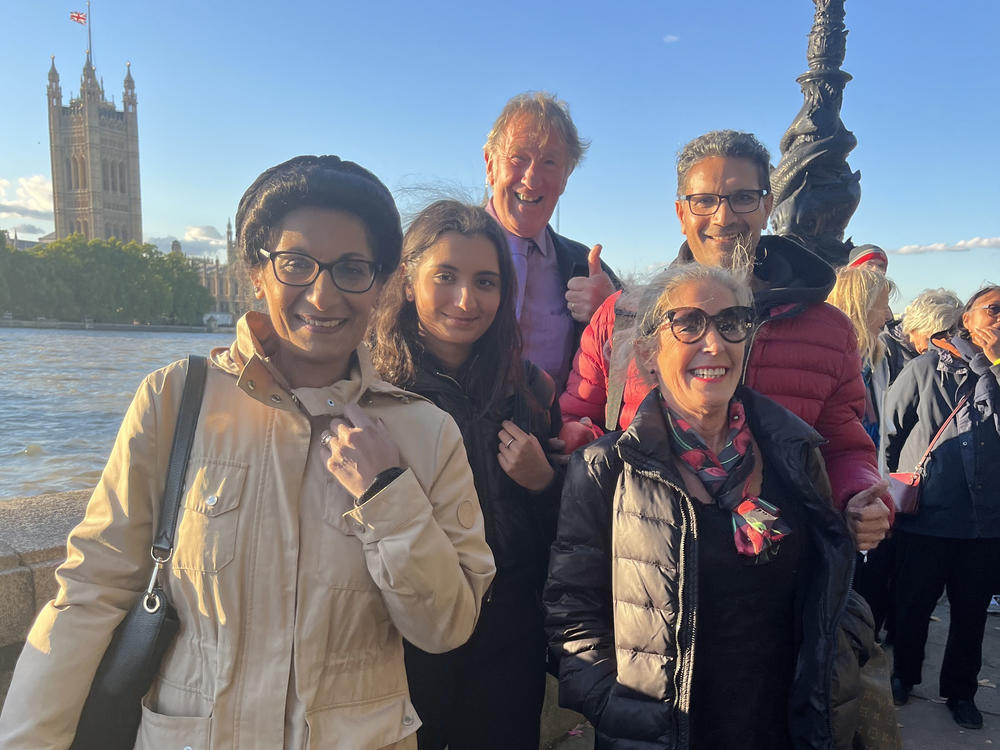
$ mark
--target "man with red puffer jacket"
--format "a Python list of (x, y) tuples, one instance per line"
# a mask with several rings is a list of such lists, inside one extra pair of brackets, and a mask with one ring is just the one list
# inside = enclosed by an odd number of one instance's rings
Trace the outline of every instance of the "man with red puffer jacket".
[[(744, 368), (744, 384), (784, 405), (818, 431), (827, 441), (822, 450), (837, 507), (845, 513), (860, 550), (875, 548), (888, 529), (892, 518), (888, 496), (862, 503), (851, 498), (882, 481), (877, 468), (875, 447), (860, 423), (866, 397), (856, 339), (850, 322), (841, 312), (824, 302), (836, 279), (829, 265), (793, 240), (776, 236), (762, 236), (771, 208), (768, 151), (752, 134), (726, 130), (709, 132), (691, 141), (677, 156), (678, 196), (674, 206), (686, 239), (675, 261), (729, 266), (738, 247), (755, 248), (752, 283), (758, 323)], [(595, 438), (603, 434), (607, 417), (621, 417), (607, 429), (626, 428), (653, 381), (639, 374), (631, 362), (622, 387), (609, 382), (616, 314), (635, 314), (616, 309), (621, 293), (609, 297), (597, 310), (583, 335), (560, 406), (565, 422), (583, 420)]]

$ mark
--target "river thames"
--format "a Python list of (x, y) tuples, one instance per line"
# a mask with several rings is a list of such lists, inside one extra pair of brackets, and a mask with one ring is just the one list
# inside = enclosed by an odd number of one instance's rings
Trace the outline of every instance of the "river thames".
[(0, 498), (93, 488), (112, 447), (121, 420), (141, 380), (148, 373), (189, 354), (207, 354), (213, 347), (229, 345), (233, 338), (232, 332), (186, 333), (0, 328)]

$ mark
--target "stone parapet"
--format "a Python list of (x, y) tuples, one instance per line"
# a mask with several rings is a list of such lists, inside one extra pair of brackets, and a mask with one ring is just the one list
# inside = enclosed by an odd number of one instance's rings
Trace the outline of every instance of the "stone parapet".
[(27, 633), (38, 611), (57, 592), (53, 571), (65, 559), (67, 534), (82, 519), (90, 491), (77, 491), (31, 497), (0, 500), (0, 704), (5, 697), (14, 665), (23, 645)]
[[(28, 631), (39, 609), (55, 595), (57, 589), (53, 572), (66, 556), (66, 537), (83, 516), (89, 495), (89, 490), (0, 500), (0, 707), (5, 698), (14, 666), (22, 648)], [(579, 715), (557, 707), (557, 688), (555, 680), (549, 676), (542, 720), (542, 747), (548, 747), (582, 719)]]

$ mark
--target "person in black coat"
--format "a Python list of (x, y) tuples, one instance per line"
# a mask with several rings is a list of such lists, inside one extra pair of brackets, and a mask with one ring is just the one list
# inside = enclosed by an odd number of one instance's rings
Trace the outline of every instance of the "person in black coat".
[[(652, 308), (639, 313), (636, 361), (657, 382), (626, 431), (607, 434), (573, 455), (568, 470), (544, 599), (550, 645), (560, 656), (560, 704), (584, 714), (595, 727), (598, 750), (830, 748), (850, 747), (857, 721), (841, 721), (834, 708), (858, 698), (857, 661), (832, 677), (842, 652), (838, 645), (849, 599), (855, 547), (843, 516), (834, 510), (816, 431), (775, 402), (739, 385), (746, 340), (752, 327), (749, 286), (723, 268), (688, 264), (670, 267), (659, 279), (663, 289)], [(870, 613), (866, 613), (859, 638), (873, 642)], [(868, 491), (874, 498), (886, 488), (879, 483)]]
[(484, 605), (475, 633), (464, 647), (442, 655), (428, 654), (407, 643), (405, 656), (411, 699), (423, 723), (417, 734), (420, 750), (537, 750), (546, 666), (546, 645), (542, 619), (541, 595), (558, 509), (562, 477), (551, 466), (542, 447), (560, 424), (552, 378), (521, 357), (520, 335), (514, 313), (514, 269), (501, 229), (482, 208), (440, 200), (422, 211), (404, 236), (402, 271), (387, 285), (370, 332), (374, 364), (386, 380), (425, 397), (450, 414), (460, 427), (486, 522), (486, 537), (499, 570)]
[(913, 472), (938, 430), (958, 407), (924, 467), (919, 510), (916, 514), (896, 517), (896, 617), (892, 690), (897, 706), (907, 702), (912, 686), (919, 684), (930, 615), (943, 591), (947, 591), (950, 605), (949, 634), (940, 674), (939, 689), (959, 726), (976, 730), (983, 725), (982, 715), (975, 704), (987, 606), (1000, 584), (1000, 423), (1000, 286), (992, 285), (977, 291), (964, 306), (957, 334), (932, 338), (929, 350), (906, 365), (887, 393), (886, 416), (889, 421), (886, 458), (890, 471)]

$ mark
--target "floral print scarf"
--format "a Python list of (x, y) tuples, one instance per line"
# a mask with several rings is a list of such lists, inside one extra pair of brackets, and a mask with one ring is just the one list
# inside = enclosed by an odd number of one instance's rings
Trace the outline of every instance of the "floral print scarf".
[(780, 509), (749, 492), (750, 478), (755, 462), (750, 431), (742, 402), (735, 397), (730, 401), (728, 416), (729, 431), (725, 445), (717, 455), (709, 448), (688, 422), (671, 410), (661, 396), (661, 404), (668, 423), (668, 433), (676, 455), (691, 467), (719, 507), (731, 512), (735, 545), (739, 554), (754, 557), (775, 551), (777, 543), (792, 530), (787, 522), (780, 518)]

